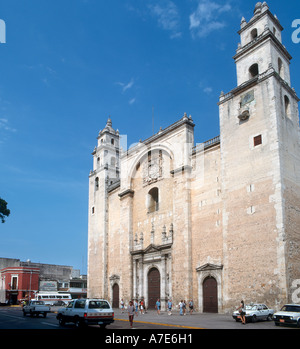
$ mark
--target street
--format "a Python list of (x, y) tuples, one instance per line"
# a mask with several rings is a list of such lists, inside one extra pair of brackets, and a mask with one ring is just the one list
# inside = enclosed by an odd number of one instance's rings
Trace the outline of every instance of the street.
[[(274, 330), (293, 329), (293, 327), (276, 327), (273, 321), (260, 321), (243, 325), (239, 322), (236, 322), (230, 315), (202, 313), (195, 313), (192, 315), (180, 316), (178, 312), (174, 312), (170, 317), (167, 312), (163, 312), (159, 315), (154, 311), (148, 311), (146, 314), (135, 316), (134, 319), (133, 329), (144, 329), (155, 330), (159, 329), (172, 330), (193, 330), (216, 329), (226, 330), (227, 329), (248, 329), (263, 330), (270, 329)], [(52, 329), (67, 330), (74, 329), (74, 324), (68, 323), (61, 328), (56, 317), (57, 308), (51, 308), (52, 312), (48, 314), (46, 318), (42, 316), (37, 317), (23, 316), (22, 307), (0, 307), (0, 330), (7, 329), (46, 330)], [(108, 330), (130, 329), (127, 313), (117, 309), (115, 312), (115, 322), (107, 327)], [(99, 326), (89, 326), (90, 329), (94, 328), (99, 329)]]
[[(193, 345), (197, 344), (201, 345), (208, 340), (213, 340), (214, 344), (224, 345), (225, 341), (231, 343), (234, 339), (235, 333), (229, 329), (258, 330), (257, 338), (263, 338), (259, 335), (267, 333), (259, 330), (267, 330), (269, 345), (286, 334), (283, 330), (290, 330), (288, 334), (290, 340), (299, 333), (299, 330), (289, 327), (276, 327), (273, 321), (267, 321), (252, 323), (244, 325), (232, 319), (231, 315), (215, 314), (202, 314), (196, 313), (192, 315), (180, 316), (178, 312), (174, 312), (172, 316), (168, 316), (166, 312), (162, 312), (159, 316), (154, 310), (142, 315), (135, 316), (133, 324), (133, 329), (130, 329), (127, 312), (122, 313), (119, 309), (115, 311), (115, 321), (104, 330), (100, 329), (99, 326), (90, 326), (78, 331), (73, 324), (69, 323), (62, 327), (58, 323), (56, 316), (57, 309), (52, 309), (52, 312), (48, 314), (46, 318), (42, 316), (37, 317), (23, 316), (22, 307), (0, 307), (0, 332), (1, 338), (8, 337), (9, 340), (13, 337), (14, 343), (19, 342), (23, 344), (27, 341), (34, 342), (40, 345), (47, 344), (48, 340), (57, 340), (62, 346), (64, 342), (66, 345), (77, 344), (79, 340), (85, 342), (86, 339), (91, 343), (115, 345), (120, 344), (128, 344), (134, 347), (142, 346), (143, 348), (148, 344), (189, 344)], [(253, 332), (248, 332), (252, 336)], [(218, 330), (215, 332), (211, 330)]]

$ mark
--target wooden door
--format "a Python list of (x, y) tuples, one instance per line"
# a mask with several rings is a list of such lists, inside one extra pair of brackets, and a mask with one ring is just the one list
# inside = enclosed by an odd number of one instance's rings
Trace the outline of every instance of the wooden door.
[(158, 270), (159, 269), (153, 268), (149, 271), (148, 276), (148, 308), (150, 309), (154, 309), (157, 299), (160, 298), (160, 274)]
[(120, 305), (119, 298), (119, 286), (118, 284), (114, 284), (113, 289), (113, 299), (112, 306), (113, 308), (117, 308), (118, 309)]
[(218, 313), (218, 297), (217, 286), (217, 282), (214, 277), (209, 277), (204, 280), (203, 285), (203, 312), (214, 313)]

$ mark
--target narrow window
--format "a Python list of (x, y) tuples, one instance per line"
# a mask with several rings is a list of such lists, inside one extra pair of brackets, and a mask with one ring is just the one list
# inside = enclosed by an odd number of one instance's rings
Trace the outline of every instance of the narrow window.
[(259, 75), (259, 69), (258, 64), (253, 64), (249, 69), (249, 75), (250, 79), (255, 77)]
[(289, 98), (285, 95), (284, 98), (285, 114), (286, 117), (290, 117), (290, 102)]
[(262, 144), (262, 135), (257, 135), (259, 136), (254, 137), (254, 147), (258, 146), (258, 145)]
[(149, 213), (153, 212), (158, 211), (159, 207), (159, 191), (157, 187), (153, 188), (148, 192), (148, 213)]
[(95, 180), (95, 190), (96, 192), (99, 188), (99, 180), (98, 176)]

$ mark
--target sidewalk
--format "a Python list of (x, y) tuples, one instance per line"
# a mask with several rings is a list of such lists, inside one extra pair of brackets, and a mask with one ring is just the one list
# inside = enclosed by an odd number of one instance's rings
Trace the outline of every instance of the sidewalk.
[[(162, 311), (159, 316), (155, 310), (148, 310), (148, 312), (142, 315), (139, 312), (138, 316), (134, 315), (134, 323), (147, 323), (165, 325), (167, 330), (169, 327), (181, 329), (274, 329), (282, 329), (287, 327), (276, 327), (273, 321), (259, 321), (255, 323), (248, 323), (242, 326), (241, 322), (236, 322), (231, 315), (227, 314), (199, 313), (195, 312), (191, 315), (188, 313), (185, 315), (180, 315), (178, 310), (173, 311), (172, 315), (168, 315), (167, 311)], [(115, 321), (128, 321), (128, 315), (126, 310), (123, 314), (120, 309), (115, 309)]]

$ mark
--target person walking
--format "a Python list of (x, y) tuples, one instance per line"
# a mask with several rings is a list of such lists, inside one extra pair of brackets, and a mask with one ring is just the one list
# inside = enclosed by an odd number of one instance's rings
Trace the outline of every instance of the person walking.
[(155, 306), (157, 310), (157, 314), (160, 315), (160, 308), (161, 306), (160, 299), (157, 299), (156, 306)]
[(144, 314), (144, 302), (142, 299), (140, 302), (140, 309), (141, 315)]
[(245, 309), (244, 301), (242, 299), (241, 302), (237, 310), (239, 311), (240, 316), (242, 323), (243, 324), (245, 325), (246, 324), (246, 320), (245, 315), (246, 314)]
[(136, 299), (134, 302), (135, 311), (135, 315), (138, 316), (138, 303)]
[(172, 315), (172, 303), (171, 299), (169, 299), (167, 304), (168, 310), (168, 315)]
[(180, 311), (180, 315), (183, 315), (183, 300), (181, 300), (179, 304)]
[(183, 304), (183, 315), (186, 315), (186, 302), (184, 299)]
[(191, 316), (194, 308), (193, 300), (191, 299), (189, 303), (189, 307), (190, 311), (189, 310)]
[(134, 306), (133, 301), (130, 301), (128, 306), (127, 309), (129, 318), (130, 328), (133, 328), (133, 320), (135, 311), (135, 307)]
[(122, 298), (120, 303), (121, 309), (121, 313), (125, 313), (124, 312), (125, 305), (123, 300)]

